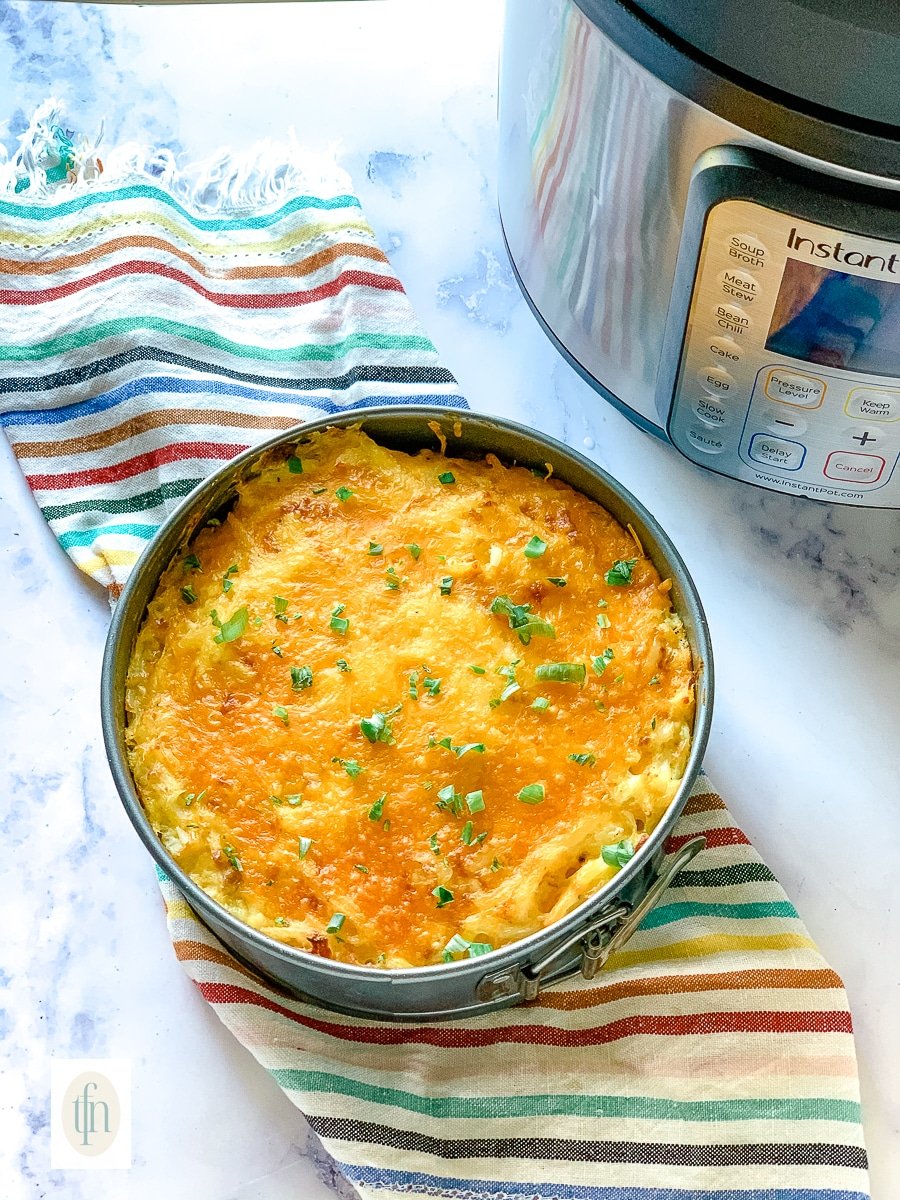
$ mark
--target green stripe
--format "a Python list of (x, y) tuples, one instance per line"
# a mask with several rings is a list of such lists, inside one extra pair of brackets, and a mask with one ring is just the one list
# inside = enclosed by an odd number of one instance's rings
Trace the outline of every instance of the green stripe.
[(158, 525), (128, 524), (117, 524), (113, 525), (100, 525), (88, 530), (72, 530), (59, 533), (57, 539), (64, 550), (74, 546), (91, 546), (98, 538), (112, 534), (128, 535), (148, 540), (153, 536), (159, 527)]
[(289, 1090), (350, 1096), (363, 1101), (396, 1107), (437, 1119), (449, 1118), (480, 1119), (526, 1117), (572, 1116), (710, 1122), (760, 1119), (859, 1122), (861, 1105), (851, 1101), (809, 1098), (779, 1098), (685, 1101), (643, 1096), (545, 1094), (429, 1098), (410, 1092), (368, 1084), (339, 1075), (298, 1069), (274, 1069), (270, 1073), (280, 1086)]
[(68, 504), (42, 507), (41, 511), (45, 518), (49, 522), (87, 511), (96, 511), (113, 514), (130, 513), (154, 508), (164, 503), (165, 499), (179, 499), (187, 495), (201, 480), (197, 479), (184, 479), (164, 483), (157, 488), (134, 496), (119, 498), (88, 499)]
[(560, 86), (563, 64), (565, 58), (566, 40), (572, 17), (571, 10), (566, 15), (565, 27), (559, 41), (559, 50), (557, 55), (556, 70), (553, 84), (549, 90), (548, 97), (543, 109), (538, 118), (528, 146), (533, 151), (542, 132), (543, 128), (558, 97), (558, 91)]
[(298, 196), (271, 213), (239, 218), (200, 218), (190, 213), (167, 192), (154, 186), (141, 184), (105, 191), (95, 191), (55, 205), (30, 205), (0, 199), (0, 213), (10, 216), (43, 221), (51, 221), (98, 203), (111, 203), (132, 199), (147, 199), (154, 200), (176, 211), (196, 228), (210, 231), (267, 228), (293, 212), (306, 209), (329, 210), (350, 207), (359, 208), (359, 201), (352, 195), (341, 195), (328, 199), (311, 196)]
[(641, 929), (650, 929), (692, 917), (704, 916), (752, 920), (773, 917), (799, 919), (799, 915), (793, 905), (787, 901), (757, 902), (734, 904), (726, 904), (691, 902), (676, 903), (659, 907), (650, 911), (641, 923)]
[(90, 345), (108, 337), (136, 331), (156, 331), (183, 338), (242, 357), (271, 361), (336, 361), (352, 349), (361, 348), (392, 350), (423, 350), (437, 353), (431, 340), (421, 335), (366, 333), (352, 334), (338, 342), (321, 344), (303, 343), (292, 347), (274, 348), (239, 343), (193, 325), (158, 317), (142, 316), (110, 320), (30, 346), (0, 346), (0, 361), (32, 361), (50, 357)]
[(762, 863), (745, 861), (722, 867), (699, 871), (683, 870), (668, 884), (671, 888), (694, 887), (710, 888), (714, 887), (735, 886), (749, 882), (777, 882), (772, 872)]

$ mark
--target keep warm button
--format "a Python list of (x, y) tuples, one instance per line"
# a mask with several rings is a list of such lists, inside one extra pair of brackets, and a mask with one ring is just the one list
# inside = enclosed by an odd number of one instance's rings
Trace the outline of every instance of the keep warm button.
[(748, 448), (749, 457), (757, 462), (773, 467), (789, 470), (797, 470), (802, 466), (806, 453), (806, 447), (801, 443), (757, 432), (752, 438)]
[(879, 456), (846, 451), (833, 451), (827, 458), (824, 469), (824, 475), (829, 478), (855, 484), (869, 484), (877, 482), (885, 468), (885, 459)]

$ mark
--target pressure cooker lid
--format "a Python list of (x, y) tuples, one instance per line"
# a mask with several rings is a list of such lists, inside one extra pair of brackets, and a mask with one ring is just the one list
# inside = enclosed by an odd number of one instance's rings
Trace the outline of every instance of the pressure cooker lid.
[(629, 9), (655, 29), (660, 39), (658, 53), (664, 57), (667, 43), (673, 50), (686, 51), (708, 68), (717, 65), (755, 91), (772, 90), (796, 99), (806, 110), (818, 109), (894, 128), (893, 136), (900, 134), (900, 2), (896, 0), (752, 0), (752, 4), (734, 0), (584, 0), (576, 0), (585, 13), (603, 27), (602, 10)]

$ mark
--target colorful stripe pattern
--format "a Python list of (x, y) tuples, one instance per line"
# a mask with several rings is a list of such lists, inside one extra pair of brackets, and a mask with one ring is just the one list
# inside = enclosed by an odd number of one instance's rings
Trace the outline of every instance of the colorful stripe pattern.
[(215, 1012), (291, 1097), (358, 1192), (368, 1200), (421, 1196), (490, 1200), (867, 1200), (867, 1179), (851, 1022), (841, 981), (825, 964), (790, 903), (702, 775), (666, 852), (701, 832), (709, 843), (596, 981), (570, 980), (543, 992), (534, 1003), (485, 1016), (446, 1023), (398, 1024), (345, 1017), (293, 1000), (246, 969), (201, 925), (168, 879), (161, 879), (175, 951)]
[[(215, 1012), (300, 1108), (355, 1190), (370, 1200), (414, 1195), (477, 1200), (867, 1200), (867, 1184), (851, 1023), (840, 979), (828, 968), (778, 885), (702, 777), (668, 850), (701, 831), (708, 845), (597, 980), (559, 984), (528, 1005), (458, 1022), (406, 1024), (348, 1018), (293, 1000), (246, 969), (201, 925), (168, 879), (160, 878), (176, 953)], [(465, 406), (351, 196), (293, 196), (272, 211), (251, 216), (199, 216), (156, 185), (139, 182), (86, 188), (61, 203), (0, 201), (0, 422), (55, 535), (78, 566), (117, 594), (140, 552), (168, 513), (218, 462), (309, 415), (399, 400)], [(564, 115), (545, 113), (547, 147), (565, 140)], [(554, 191), (550, 150), (543, 185), (550, 206)]]
[(77, 565), (117, 595), (140, 553), (168, 513), (216, 466), (256, 442), (313, 416), (395, 401), (465, 405), (452, 376), (441, 364), (353, 196), (290, 196), (270, 212), (224, 216), (199, 216), (161, 187), (142, 181), (90, 187), (62, 202), (0, 199), (0, 421), (52, 531)]

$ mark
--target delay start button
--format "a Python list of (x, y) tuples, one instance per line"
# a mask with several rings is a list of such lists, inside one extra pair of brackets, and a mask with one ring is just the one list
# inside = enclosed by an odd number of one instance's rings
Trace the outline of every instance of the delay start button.
[(791, 440), (765, 434), (759, 433), (753, 435), (748, 448), (748, 454), (754, 461), (785, 470), (799, 470), (806, 456), (806, 447), (802, 444)]
[(776, 368), (769, 371), (764, 387), (765, 393), (769, 399), (782, 403), (810, 409), (821, 407), (826, 389), (824, 380), (782, 368)]

